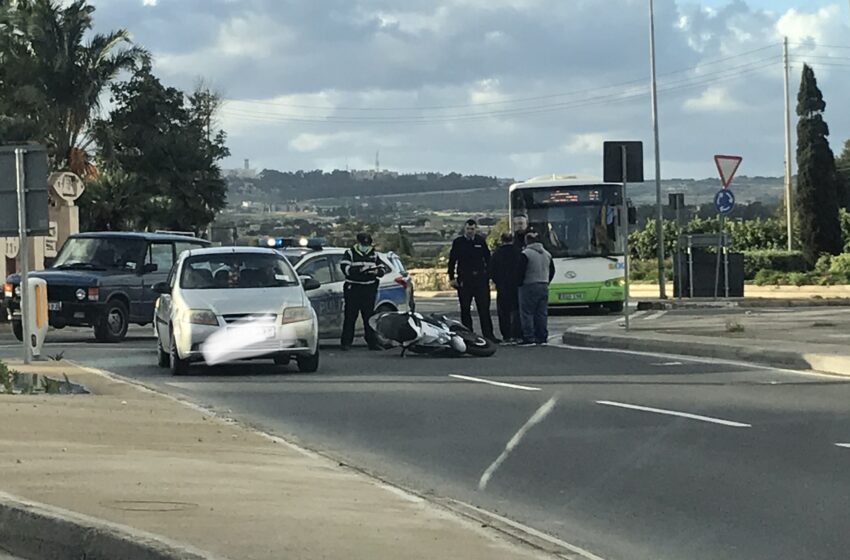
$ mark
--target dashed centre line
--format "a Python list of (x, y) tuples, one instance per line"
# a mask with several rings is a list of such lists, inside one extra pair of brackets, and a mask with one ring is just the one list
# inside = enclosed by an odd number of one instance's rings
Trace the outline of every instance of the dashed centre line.
[(460, 380), (482, 383), (495, 386), (520, 390), (529, 391), (540, 391), (542, 388), (519, 385), (489, 380), (480, 378), (454, 374), (449, 374), (449, 377)]
[(611, 401), (596, 401), (596, 403), (601, 405), (621, 408), (640, 411), (679, 417), (731, 427), (742, 428), (748, 428), (753, 427), (749, 424), (733, 421), (672, 410), (661, 409)]

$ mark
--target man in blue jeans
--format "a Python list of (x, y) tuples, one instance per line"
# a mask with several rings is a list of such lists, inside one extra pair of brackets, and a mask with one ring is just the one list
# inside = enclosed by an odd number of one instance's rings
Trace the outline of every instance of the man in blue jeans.
[(519, 306), (523, 340), (520, 346), (546, 345), (548, 340), (548, 287), (555, 274), (555, 268), (551, 254), (541, 244), (538, 234), (534, 232), (530, 232), (525, 235), (526, 246), (521, 255), (519, 265)]

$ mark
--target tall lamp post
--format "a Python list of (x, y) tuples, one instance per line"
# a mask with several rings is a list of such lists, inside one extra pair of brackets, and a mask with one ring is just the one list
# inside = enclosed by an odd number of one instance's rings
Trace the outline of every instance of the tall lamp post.
[(661, 191), (661, 172), (658, 114), (655, 36), (654, 0), (649, 0), (650, 24), (651, 92), (652, 115), (654, 136), (655, 177), (656, 195), (656, 236), (658, 241), (657, 252), (659, 288), (659, 295), (660, 299), (666, 299), (666, 287), (663, 221), (663, 213)]

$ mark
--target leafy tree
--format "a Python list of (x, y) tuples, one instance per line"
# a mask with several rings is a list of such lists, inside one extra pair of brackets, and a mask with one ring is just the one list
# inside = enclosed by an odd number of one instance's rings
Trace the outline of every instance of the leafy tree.
[(86, 189), (78, 202), (81, 209), (81, 224), (84, 231), (122, 231), (134, 228), (138, 209), (145, 203), (145, 198), (142, 192), (138, 187), (136, 180), (119, 169), (110, 169), (99, 173), (96, 177), (87, 182)]
[[(656, 258), (656, 250), (658, 243), (657, 233), (655, 228), (656, 220), (652, 219), (648, 219), (645, 225), (642, 229), (633, 231), (629, 234), (629, 244), (630, 254), (632, 258), (641, 259), (652, 259)], [(665, 245), (665, 255), (671, 255), (675, 253), (679, 231), (677, 225), (673, 221), (664, 220), (663, 226)]]
[(112, 86), (112, 100), (116, 106), (107, 119), (96, 122), (96, 134), (102, 164), (107, 170), (124, 173), (127, 190), (144, 196), (132, 212), (134, 227), (139, 228), (191, 229), (197, 233), (204, 229), (226, 205), (226, 186), (217, 163), (229, 154), (225, 144), (225, 132), (212, 130), (212, 118), (220, 98), (209, 90), (197, 90), (187, 98), (181, 90), (165, 86), (152, 74), (149, 61), (145, 61), (130, 81)]
[(850, 210), (850, 138), (845, 143), (841, 156), (836, 159), (836, 166), (839, 178), (840, 186), (841, 204), (845, 209)]
[(491, 228), (487, 237), (487, 242), (491, 250), (492, 250), (499, 246), (501, 242), (500, 240), (503, 233), (510, 232), (510, 222), (507, 217), (503, 217)]
[(826, 105), (811, 67), (804, 65), (802, 79), (798, 98), (797, 113), (799, 117), (797, 128), (797, 161), (798, 167), (797, 208), (802, 250), (808, 265), (813, 266), (821, 254), (839, 254), (842, 248), (841, 234), (838, 216), (839, 190), (834, 157), (828, 142), (829, 129), (822, 116)]
[(94, 113), (99, 109), (101, 95), (122, 71), (131, 69), (135, 63), (148, 55), (142, 48), (131, 46), (129, 33), (122, 29), (103, 34), (90, 34), (95, 8), (85, 0), (62, 2), (55, 0), (0, 0), (0, 142), (38, 141), (47, 145), (53, 168), (64, 169), (76, 164), (73, 170), (84, 174), (92, 169), (87, 165), (84, 151), (90, 141), (86, 134)]

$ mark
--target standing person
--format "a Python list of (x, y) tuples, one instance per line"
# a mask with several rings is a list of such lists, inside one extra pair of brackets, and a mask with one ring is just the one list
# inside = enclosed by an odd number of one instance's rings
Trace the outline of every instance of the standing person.
[(370, 350), (381, 350), (373, 330), (369, 324), (369, 320), (373, 313), (379, 284), (379, 279), (387, 272), (387, 268), (375, 251), (372, 238), (370, 234), (363, 232), (356, 235), (356, 244), (345, 252), (340, 262), (340, 267), (345, 277), (344, 289), (344, 317), (341, 341), (341, 347), (343, 351), (350, 350), (354, 337), (354, 330), (357, 317), (361, 316), (364, 328), (365, 339)]
[(448, 261), (448, 274), (452, 287), (457, 288), (461, 315), (461, 323), (472, 331), (473, 325), (470, 306), (474, 299), (478, 312), (482, 335), (487, 339), (496, 343), (500, 342), (494, 335), (492, 321), (490, 315), (490, 293), (488, 269), (491, 255), (484, 237), (477, 233), (477, 222), (470, 218), (465, 224), (464, 233), (453, 241)]
[(523, 213), (519, 213), (513, 216), (511, 224), (514, 237), (514, 243), (518, 250), (521, 251), (525, 248), (525, 238), (526, 234), (529, 230), (528, 223), (528, 217)]
[(519, 277), (520, 281), (519, 296), (519, 301), (523, 340), (520, 346), (546, 345), (548, 340), (548, 287), (555, 274), (555, 267), (550, 253), (543, 246), (537, 233), (531, 232), (526, 235), (526, 247), (522, 252), (519, 264)]
[(521, 249), (514, 243), (514, 235), (509, 232), (501, 234), (500, 245), (493, 254), (490, 263), (490, 277), (496, 286), (497, 294), (497, 311), (500, 332), (506, 343), (520, 343), (521, 329), (519, 317), (518, 284), (517, 274), (521, 253)]

